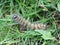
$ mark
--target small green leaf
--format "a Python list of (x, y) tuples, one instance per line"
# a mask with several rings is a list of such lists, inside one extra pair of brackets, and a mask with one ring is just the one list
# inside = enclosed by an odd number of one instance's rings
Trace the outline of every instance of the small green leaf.
[(59, 42), (60, 44), (60, 41)]
[(60, 3), (58, 3), (57, 6), (58, 11), (60, 12)]
[(52, 42), (46, 42), (46, 45), (56, 45)]
[(41, 34), (43, 35), (41, 37), (46, 40), (51, 39), (49, 40), (55, 39), (51, 34), (51, 32), (42, 30), (35, 30)]

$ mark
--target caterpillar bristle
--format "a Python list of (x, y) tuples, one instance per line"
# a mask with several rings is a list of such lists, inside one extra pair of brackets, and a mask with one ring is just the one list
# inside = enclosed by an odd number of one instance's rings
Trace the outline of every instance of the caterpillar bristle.
[(37, 24), (35, 24), (35, 28), (36, 30), (39, 29)]
[(40, 29), (46, 29), (46, 25), (41, 23), (32, 23), (27, 20), (24, 20), (26, 19), (22, 17), (17, 15), (18, 14), (14, 14), (13, 19), (17, 22), (21, 24), (23, 28), (25, 25), (25, 28), (28, 28), (33, 30)]
[(38, 25), (38, 29), (46, 29), (46, 25), (41, 23), (40, 24), (36, 24)]
[(30, 29), (34, 30), (35, 28), (35, 24), (31, 24), (30, 27)]

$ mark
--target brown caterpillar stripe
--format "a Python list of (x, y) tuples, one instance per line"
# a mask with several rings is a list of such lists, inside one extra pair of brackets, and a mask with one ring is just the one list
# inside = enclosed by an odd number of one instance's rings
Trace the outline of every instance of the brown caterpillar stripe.
[(14, 14), (13, 19), (17, 22), (23, 26), (27, 26), (25, 27), (33, 30), (40, 29), (46, 29), (46, 25), (41, 23), (37, 23), (36, 25), (36, 23), (32, 23), (27, 20), (26, 20), (21, 16), (16, 15), (18, 14)]
[(42, 29), (46, 29), (46, 25), (41, 23), (39, 24), (40, 23), (36, 24), (37, 23), (33, 24), (35, 23), (31, 24), (30, 29), (34, 30), (38, 29), (36, 30)]

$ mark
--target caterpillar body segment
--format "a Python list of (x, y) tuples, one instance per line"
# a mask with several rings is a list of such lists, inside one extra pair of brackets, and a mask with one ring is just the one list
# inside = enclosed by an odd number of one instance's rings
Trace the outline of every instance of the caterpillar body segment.
[[(23, 28), (27, 29), (28, 28), (32, 30), (34, 30), (39, 29), (37, 30), (42, 29), (46, 29), (46, 24), (38, 23), (32, 23), (27, 20), (26, 21), (24, 17), (23, 19), (23, 17), (16, 14), (14, 14), (13, 17), (14, 20), (22, 26), (22, 27), (19, 27), (22, 28), (23, 26)], [(22, 29), (20, 29), (20, 30), (21, 30)]]
[(41, 23), (35, 24), (37, 23), (33, 24), (35, 23), (31, 24), (30, 29), (35, 30), (44, 29), (42, 30), (46, 29), (46, 25)]

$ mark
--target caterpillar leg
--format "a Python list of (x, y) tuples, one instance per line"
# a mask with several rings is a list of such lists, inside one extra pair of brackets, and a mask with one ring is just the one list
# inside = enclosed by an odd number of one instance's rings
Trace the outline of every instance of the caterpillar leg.
[(27, 27), (19, 24), (18, 26), (18, 30), (23, 33), (23, 32), (27, 30), (26, 28)]

